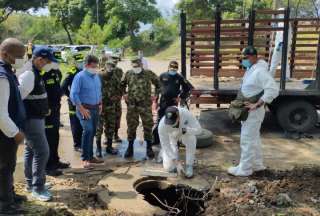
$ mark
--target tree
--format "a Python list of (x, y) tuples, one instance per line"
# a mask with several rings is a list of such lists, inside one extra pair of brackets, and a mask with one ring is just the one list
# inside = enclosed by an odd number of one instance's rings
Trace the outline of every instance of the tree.
[(71, 31), (74, 31), (79, 28), (82, 22), (82, 20), (86, 13), (85, 6), (85, 0), (50, 0), (49, 2), (49, 6), (50, 14), (54, 17), (55, 17), (57, 22), (60, 23), (66, 32), (68, 36), (69, 44), (73, 44), (72, 36), (71, 35)]
[(104, 33), (100, 26), (98, 24), (94, 23), (92, 23), (92, 17), (88, 14), (87, 14), (84, 19), (82, 24), (81, 24), (80, 28), (77, 33), (76, 36), (77, 43), (82, 44), (98, 45), (102, 45), (104, 43), (105, 39)]
[(7, 19), (14, 11), (26, 11), (31, 8), (35, 8), (36, 9), (43, 6), (48, 1), (46, 0), (29, 0), (25, 1), (17, 0), (0, 0), (0, 23), (1, 23)]
[[(118, 32), (123, 38), (127, 35), (129, 35), (131, 40), (132, 46), (138, 41), (136, 35), (139, 31), (140, 27), (140, 23), (146, 24), (151, 23), (156, 19), (161, 16), (160, 13), (156, 7), (156, 0), (105, 0), (106, 10), (106, 17), (109, 23), (114, 26), (118, 26), (119, 31)], [(117, 33), (114, 37), (118, 37)], [(114, 22), (117, 21), (117, 23)]]

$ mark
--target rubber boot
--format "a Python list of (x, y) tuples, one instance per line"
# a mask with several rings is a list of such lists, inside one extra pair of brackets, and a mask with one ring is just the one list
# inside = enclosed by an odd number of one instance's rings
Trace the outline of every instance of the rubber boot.
[(121, 143), (122, 141), (118, 134), (118, 130), (116, 130), (115, 133), (114, 137), (114, 141), (117, 143)]
[(133, 149), (134, 143), (134, 141), (129, 141), (128, 148), (127, 149), (124, 157), (126, 158), (130, 158), (133, 157), (134, 151), (134, 147)]
[(149, 159), (153, 159), (155, 156), (155, 155), (152, 148), (152, 142), (150, 141), (145, 141), (147, 142), (147, 146), (146, 153), (147, 151), (147, 156)]
[(111, 155), (117, 155), (118, 153), (118, 151), (112, 147), (112, 139), (108, 138), (107, 141), (106, 153), (107, 153)]
[(96, 155), (98, 158), (102, 158), (102, 154), (101, 141), (102, 140), (98, 139), (96, 141), (96, 147), (97, 145), (96, 151)]

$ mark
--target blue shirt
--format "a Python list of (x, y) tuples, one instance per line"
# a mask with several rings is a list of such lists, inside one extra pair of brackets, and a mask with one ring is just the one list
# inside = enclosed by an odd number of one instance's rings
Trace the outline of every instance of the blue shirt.
[(101, 82), (100, 78), (97, 74), (93, 74), (89, 72), (84, 69), (76, 75), (72, 83), (70, 95), (71, 102), (75, 105), (79, 105), (83, 104), (94, 105), (100, 104), (102, 100), (101, 86)]

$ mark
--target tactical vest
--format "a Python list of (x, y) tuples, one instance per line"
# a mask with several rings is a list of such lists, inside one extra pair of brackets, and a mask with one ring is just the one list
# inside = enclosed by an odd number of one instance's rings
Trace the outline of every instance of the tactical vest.
[(35, 76), (34, 85), (34, 87), (30, 94), (25, 98), (24, 102), (28, 119), (42, 119), (46, 117), (47, 114), (48, 116), (49, 111), (48, 98), (44, 82), (40, 74), (40, 71), (33, 67), (33, 71)]
[(26, 115), (24, 105), (18, 87), (18, 81), (16, 77), (11, 70), (11, 66), (7, 65), (4, 63), (0, 61), (0, 77), (5, 77), (8, 79), (10, 90), (10, 92), (8, 104), (8, 108), (9, 116), (19, 129), (23, 129), (24, 127), (24, 123), (26, 119)]

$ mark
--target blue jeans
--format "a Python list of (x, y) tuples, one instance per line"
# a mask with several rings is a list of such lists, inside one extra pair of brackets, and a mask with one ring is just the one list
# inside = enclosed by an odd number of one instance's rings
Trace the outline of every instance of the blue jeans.
[(91, 118), (87, 120), (84, 119), (78, 109), (77, 112), (77, 117), (79, 118), (81, 125), (83, 129), (82, 136), (81, 144), (82, 152), (81, 157), (82, 161), (89, 161), (93, 159), (93, 145), (99, 118), (99, 113), (98, 109), (91, 109), (89, 110), (90, 112)]
[(36, 191), (40, 192), (40, 191), (44, 190), (44, 186), (46, 181), (46, 166), (48, 161), (49, 155), (49, 147), (45, 133), (45, 119), (30, 119), (26, 121), (25, 128), (26, 145), (24, 157), (25, 175), (26, 180), (28, 187), (32, 187)]

